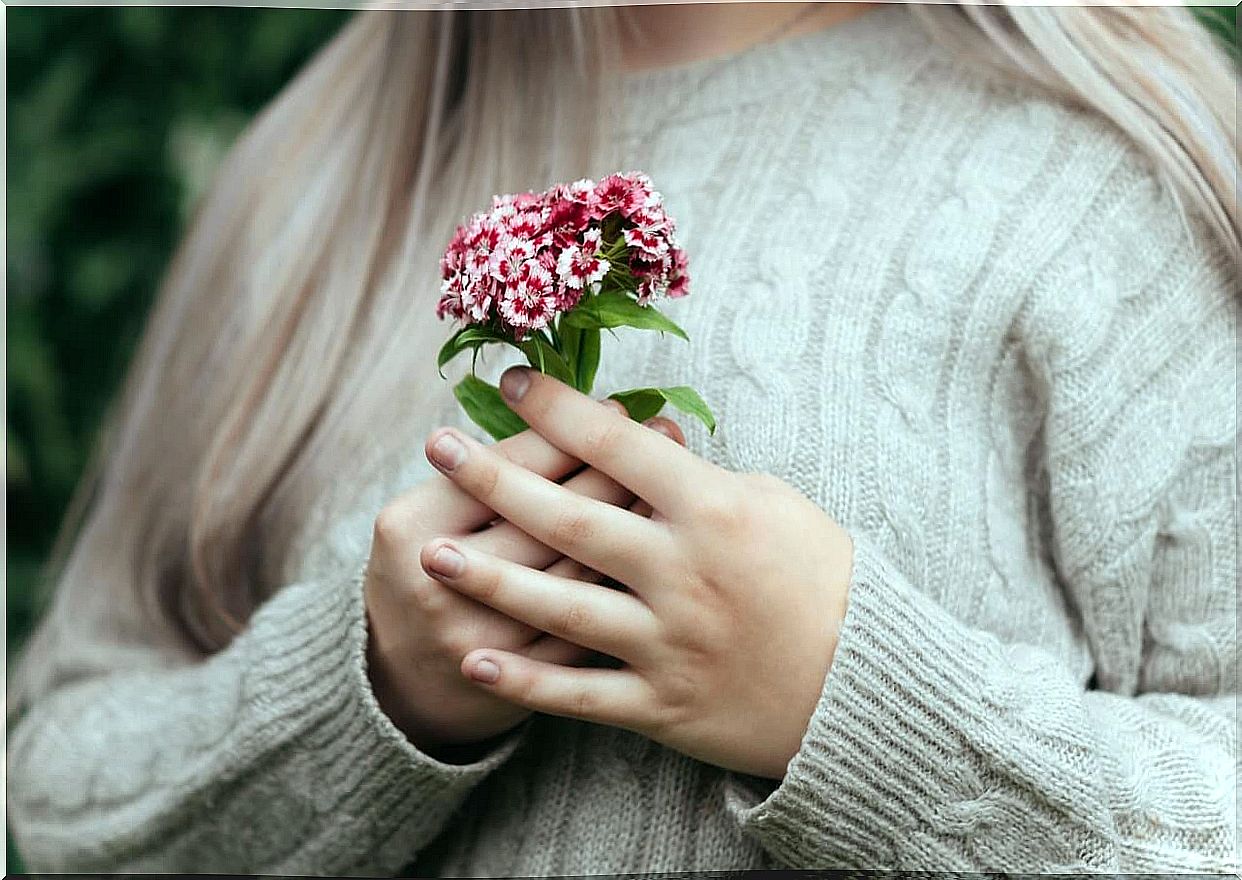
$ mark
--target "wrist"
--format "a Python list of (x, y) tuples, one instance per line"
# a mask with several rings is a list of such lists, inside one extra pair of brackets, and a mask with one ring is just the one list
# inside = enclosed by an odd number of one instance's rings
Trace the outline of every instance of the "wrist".
[(447, 764), (468, 764), (477, 762), (498, 746), (509, 733), (511, 728), (481, 738), (445, 729), (420, 715), (410, 707), (401, 690), (392, 683), (371, 641), (368, 645), (368, 659), (367, 672), (372, 692), (380, 708), (395, 728), (419, 751), (437, 761)]

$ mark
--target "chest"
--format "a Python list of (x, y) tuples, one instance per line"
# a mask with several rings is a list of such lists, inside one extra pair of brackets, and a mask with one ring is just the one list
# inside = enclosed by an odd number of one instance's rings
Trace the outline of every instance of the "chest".
[[(1012, 329), (1020, 302), (1005, 245), (960, 235), (988, 211), (941, 181), (909, 189), (911, 222), (894, 231), (873, 215), (899, 216), (900, 182), (874, 189), (884, 205), (861, 208), (844, 175), (829, 174), (799, 183), (784, 179), (720, 190), (721, 183), (675, 172), (684, 154), (671, 148), (651, 176), (667, 170), (666, 203), (683, 228), (693, 278), (689, 297), (659, 305), (688, 332), (690, 342), (626, 328), (604, 339), (596, 395), (643, 386), (690, 385), (699, 391), (718, 417), (714, 435), (688, 417), (680, 417), (691, 450), (729, 470), (769, 472), (794, 486), (853, 532), (865, 532), (885, 544), (913, 582), (933, 595), (950, 611), (1005, 636), (1017, 636), (1021, 619), (1067, 620), (1067, 613), (1047, 547), (1045, 507), (1040, 496), (1040, 438), (1043, 410)], [(1054, 637), (1072, 651), (1071, 629), (1056, 627)]]

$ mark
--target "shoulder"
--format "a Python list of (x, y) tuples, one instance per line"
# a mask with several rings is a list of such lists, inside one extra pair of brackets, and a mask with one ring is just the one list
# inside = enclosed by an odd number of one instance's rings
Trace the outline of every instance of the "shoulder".
[[(908, 83), (907, 107), (921, 105), (923, 123), (909, 126), (914, 137), (927, 140), (909, 156), (934, 155), (925, 173), (939, 177), (917, 223), (940, 230), (937, 249), (917, 248), (921, 264), (934, 267), (970, 252), (980, 269), (952, 295), (966, 299), (972, 312), (989, 314), (1005, 324), (1004, 348), (1015, 351), (1044, 405), (1048, 454), (1117, 470), (1149, 464), (1153, 474), (1178, 466), (1192, 446), (1219, 447), (1236, 424), (1236, 356), (1239, 302), (1238, 266), (1204, 220), (1189, 212), (1160, 168), (1125, 132), (1097, 111), (1073, 104), (1006, 73), (931, 51)], [(910, 238), (913, 243), (930, 236), (926, 228)]]
[[(955, 58), (946, 51), (931, 51), (909, 82), (906, 104), (920, 105), (940, 122), (911, 127), (915, 138), (938, 150), (926, 173), (941, 178), (932, 190), (966, 222), (989, 229), (992, 238), (986, 259), (988, 276), (1005, 278), (1011, 291), (1004, 294), (1032, 366), (1045, 376), (1075, 371), (1110, 347), (1115, 350), (1155, 334), (1170, 345), (1190, 332), (1208, 336), (1214, 349), (1229, 344), (1236, 329), (1238, 273), (1235, 261), (1206, 221), (1190, 210), (1163, 170), (1133, 139), (1099, 111), (1072, 103), (1010, 73)], [(1149, 356), (1132, 362), (1134, 369), (1157, 368), (1165, 349), (1153, 344)]]
[[(912, 11), (886, 11), (867, 27), (868, 45), (850, 50), (844, 60), (805, 65), (820, 105), (806, 123), (815, 127), (816, 140), (829, 144), (815, 153), (835, 173), (853, 176), (843, 183), (874, 216), (909, 225), (905, 238), (914, 237), (940, 210), (991, 240), (986, 266), (1003, 263), (1022, 277), (1070, 251), (1110, 251), (1126, 262), (1131, 254), (1221, 261), (1224, 255), (1206, 230), (1188, 220), (1158, 167), (1127, 133), (1100, 112), (1044, 88), (1027, 77), (954, 52), (934, 39)], [(848, 76), (836, 76), (838, 66), (849, 68)]]

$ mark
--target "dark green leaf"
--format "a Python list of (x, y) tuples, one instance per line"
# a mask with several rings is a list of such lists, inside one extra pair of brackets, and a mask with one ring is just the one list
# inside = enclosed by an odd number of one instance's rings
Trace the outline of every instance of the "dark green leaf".
[(576, 366), (579, 353), (581, 338), (584, 331), (579, 328), (569, 327), (562, 325), (557, 328), (557, 332), (560, 342), (560, 348), (567, 363), (576, 370)]
[(680, 410), (699, 419), (713, 435), (716, 428), (716, 421), (710, 409), (698, 394), (688, 386), (676, 386), (667, 388), (645, 388), (616, 393), (609, 396), (623, 404), (633, 420), (644, 421), (659, 413), (666, 401)]
[(528, 429), (526, 423), (505, 404), (497, 388), (471, 374), (467, 376), (454, 387), (454, 394), (469, 417), (480, 427), (496, 440), (502, 440)]
[(688, 336), (680, 327), (652, 306), (641, 306), (627, 294), (619, 292), (607, 292), (584, 299), (577, 306), (562, 318), (562, 326), (578, 327), (584, 329), (604, 329), (624, 326), (670, 333), (688, 341)]
[(609, 396), (622, 403), (633, 420), (641, 422), (654, 416), (662, 409), (666, 402), (664, 396), (656, 388), (647, 388), (615, 393)]
[(576, 386), (583, 394), (590, 394), (593, 386), (600, 359), (600, 352), (601, 334), (599, 330), (583, 330), (576, 368)]
[(696, 417), (706, 426), (710, 433), (714, 434), (717, 424), (714, 415), (698, 393), (692, 388), (687, 385), (659, 389), (667, 401), (686, 414)]
[(513, 344), (507, 337), (490, 327), (478, 325), (469, 325), (460, 330), (447, 340), (438, 353), (437, 366), (442, 379), (444, 378), (443, 367), (459, 354), (464, 351), (473, 349), (476, 353), (480, 346), (487, 343), (496, 342)]
[(521, 350), (526, 354), (530, 365), (541, 372), (552, 376), (567, 384), (574, 385), (574, 374), (566, 360), (552, 345), (548, 339), (542, 336), (530, 336), (520, 344)]

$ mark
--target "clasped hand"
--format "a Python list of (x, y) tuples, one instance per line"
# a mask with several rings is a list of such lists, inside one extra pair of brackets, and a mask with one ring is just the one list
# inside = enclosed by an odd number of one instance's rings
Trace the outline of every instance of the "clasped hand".
[(852, 541), (835, 521), (793, 487), (771, 475), (732, 473), (693, 454), (675, 441), (537, 371), (513, 367), (502, 377), (501, 390), (510, 406), (548, 443), (610, 477), (649, 505), (650, 515), (583, 495), (527, 469), (454, 429), (438, 429), (427, 439), (427, 458), (458, 488), (540, 543), (625, 587), (620, 589), (503, 559), (455, 537), (438, 537), (423, 545), (419, 559), (426, 573), (451, 589), (546, 634), (619, 660), (607, 668), (574, 666), (496, 648), (473, 649), (462, 658), (461, 673), (494, 696), (526, 709), (625, 728), (697, 759), (732, 770), (779, 779), (798, 750), (826, 680), (845, 610), (852, 566)]

